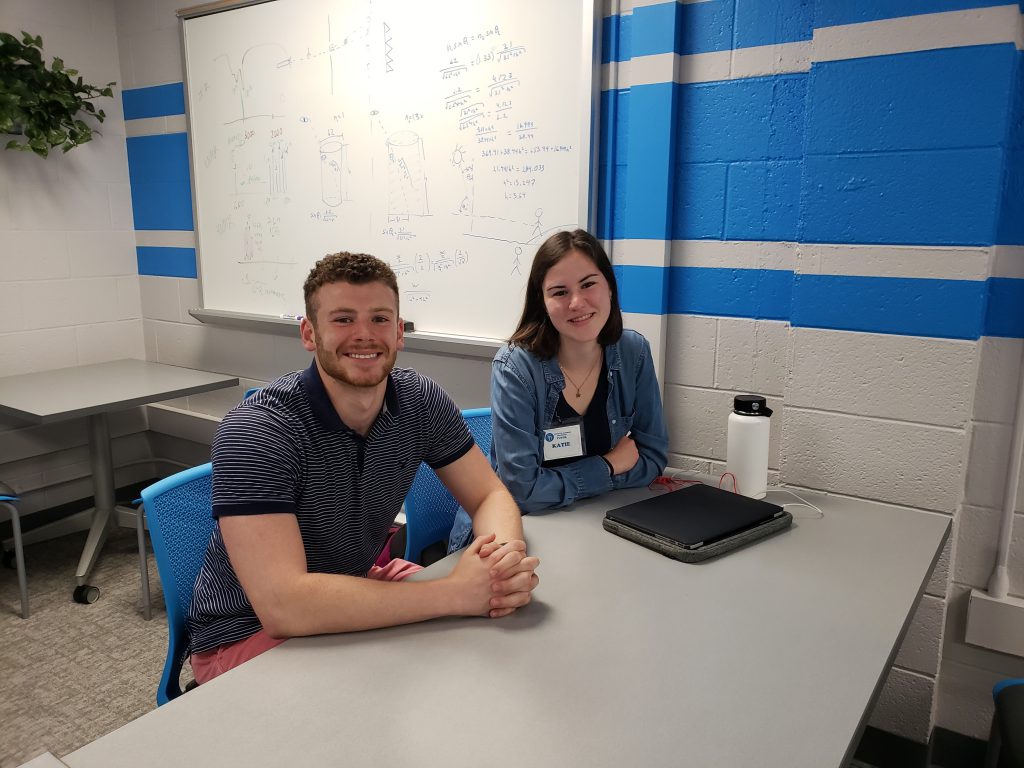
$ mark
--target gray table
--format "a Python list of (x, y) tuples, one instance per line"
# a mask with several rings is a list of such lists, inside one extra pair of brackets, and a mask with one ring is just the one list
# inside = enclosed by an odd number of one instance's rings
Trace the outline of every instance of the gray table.
[[(322, 765), (521, 766), (777, 766), (819, 768), (846, 764), (949, 531), (950, 518), (888, 506), (807, 494), (826, 511), (823, 519), (798, 519), (789, 531), (697, 566), (678, 563), (603, 531), (603, 512), (651, 492), (635, 489), (580, 503), (575, 508), (524, 518), (530, 547), (541, 559), (541, 582), (532, 605), (504, 620), (447, 619), (416, 625), (345, 635), (296, 638), (63, 758), (71, 768)], [(151, 670), (154, 689), (161, 670)]]
[(89, 532), (76, 574), (76, 599), (83, 599), (92, 590), (86, 583), (109, 531), (117, 522), (134, 527), (134, 509), (115, 506), (115, 491), (107, 414), (112, 411), (238, 385), (238, 378), (163, 364), (130, 359), (92, 364), (0, 378), (0, 412), (39, 424), (88, 417), (89, 448), (95, 507), (53, 524), (35, 529), (23, 537), (25, 544), (88, 528)]
[(46, 752), (23, 764), (18, 768), (67, 768), (66, 764), (61, 761), (48, 752)]

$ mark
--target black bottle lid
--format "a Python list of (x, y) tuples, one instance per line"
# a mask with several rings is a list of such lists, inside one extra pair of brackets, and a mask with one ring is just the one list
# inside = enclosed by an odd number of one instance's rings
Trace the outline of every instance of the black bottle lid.
[(734, 412), (741, 415), (770, 417), (774, 411), (766, 406), (766, 397), (755, 395), (737, 395), (734, 399)]

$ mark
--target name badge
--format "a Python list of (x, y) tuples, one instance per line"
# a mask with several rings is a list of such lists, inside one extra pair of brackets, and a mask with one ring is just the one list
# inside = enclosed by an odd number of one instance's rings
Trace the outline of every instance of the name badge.
[(544, 462), (558, 459), (579, 457), (584, 455), (584, 449), (581, 424), (577, 423), (569, 425), (561, 424), (545, 430), (544, 435)]

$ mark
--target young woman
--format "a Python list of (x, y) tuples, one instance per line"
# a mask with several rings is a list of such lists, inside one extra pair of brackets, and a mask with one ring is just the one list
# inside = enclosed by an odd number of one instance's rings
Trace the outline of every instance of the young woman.
[[(614, 489), (647, 485), (666, 468), (668, 435), (650, 347), (643, 335), (623, 328), (615, 278), (609, 259), (597, 239), (583, 230), (555, 233), (541, 245), (532, 263), (522, 317), (508, 344), (497, 353), (492, 364), (491, 395), (493, 438), (490, 461), (524, 513), (566, 505)], [(468, 516), (461, 515), (452, 531), (453, 550), (469, 538)]]

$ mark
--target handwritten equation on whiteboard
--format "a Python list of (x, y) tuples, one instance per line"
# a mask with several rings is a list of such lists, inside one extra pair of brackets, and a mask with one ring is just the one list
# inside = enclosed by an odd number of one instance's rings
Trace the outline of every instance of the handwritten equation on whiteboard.
[(511, 6), (454, 0), (443, 8), (398, 0), (344, 3), (309, 0), (293, 3), (265, 3), (186, 22), (191, 125), (204, 299), (207, 306), (273, 314), (301, 310), (301, 284), (312, 263), (323, 254), (343, 250), (369, 252), (391, 263), (399, 278), (403, 302), (419, 304), (418, 327), (465, 332), (466, 317), (483, 317), (483, 332), (506, 336), (518, 315), (526, 272), (538, 244), (552, 232), (580, 224), (587, 205), (580, 202), (589, 117), (579, 115), (580, 94), (590, 89), (582, 80), (579, 50), (562, 62), (556, 57), (570, 47), (554, 16), (564, 15), (565, 24), (578, 25), (580, 9), (530, 0)]

